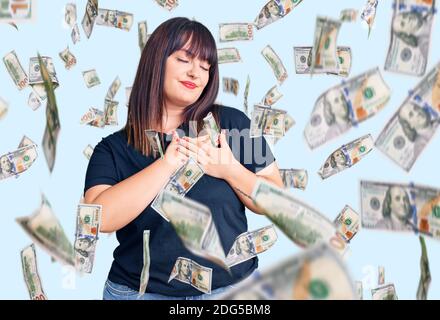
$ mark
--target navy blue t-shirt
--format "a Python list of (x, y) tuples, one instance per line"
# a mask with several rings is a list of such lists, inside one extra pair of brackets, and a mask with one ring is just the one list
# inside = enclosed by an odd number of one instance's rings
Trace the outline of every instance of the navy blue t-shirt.
[[(258, 258), (254, 258), (232, 267), (230, 274), (219, 266), (201, 257), (194, 255), (186, 249), (171, 224), (164, 219), (150, 205), (132, 221), (115, 233), (119, 244), (113, 253), (114, 259), (108, 277), (110, 281), (127, 286), (135, 290), (139, 289), (140, 277), (143, 266), (143, 230), (150, 230), (150, 260), (149, 281), (146, 291), (171, 296), (194, 296), (202, 293), (188, 284), (175, 280), (168, 282), (169, 276), (178, 257), (186, 257), (204, 266), (212, 268), (212, 290), (235, 283), (246, 277), (258, 267)], [(224, 180), (204, 174), (200, 180), (190, 189), (186, 196), (209, 207), (226, 255), (227, 255), (237, 236), (248, 230), (245, 207), (229, 184)], [(128, 144), (125, 131), (121, 130), (110, 135), (97, 144), (90, 160), (86, 175), (84, 193), (91, 187), (102, 184), (113, 185), (128, 178), (153, 163), (156, 159), (144, 156)], [(250, 171), (256, 172), (272, 163), (275, 159), (263, 137), (249, 138), (250, 119), (238, 109), (222, 106), (212, 106), (218, 108), (221, 128), (226, 129), (228, 141), (235, 157)], [(189, 135), (188, 124), (182, 124), (179, 128)], [(166, 135), (165, 150), (171, 140), (171, 135)], [(149, 188), (147, 183), (144, 187)]]

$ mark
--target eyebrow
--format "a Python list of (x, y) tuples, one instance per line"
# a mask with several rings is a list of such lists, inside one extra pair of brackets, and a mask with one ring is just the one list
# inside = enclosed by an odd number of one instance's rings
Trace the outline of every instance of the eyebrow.
[[(194, 53), (186, 49), (180, 49), (177, 51), (182, 51), (186, 54), (191, 58), (194, 58), (195, 57)], [(212, 65), (207, 61), (209, 60), (205, 60), (199, 59), (200, 61), (205, 62), (209, 65)]]

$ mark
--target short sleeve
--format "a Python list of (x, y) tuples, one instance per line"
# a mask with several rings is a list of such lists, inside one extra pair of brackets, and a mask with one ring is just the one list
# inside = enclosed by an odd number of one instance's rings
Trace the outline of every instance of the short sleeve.
[(89, 162), (86, 174), (85, 182), (84, 193), (90, 188), (94, 186), (102, 184), (113, 185), (119, 182), (114, 159), (111, 149), (107, 142), (103, 140), (96, 145), (93, 152)]
[(238, 110), (234, 120), (231, 122), (235, 125), (229, 131), (228, 137), (229, 139), (229, 144), (236, 159), (249, 170), (255, 173), (268, 166), (276, 160), (264, 136), (250, 138), (250, 130), (251, 120), (242, 112)]

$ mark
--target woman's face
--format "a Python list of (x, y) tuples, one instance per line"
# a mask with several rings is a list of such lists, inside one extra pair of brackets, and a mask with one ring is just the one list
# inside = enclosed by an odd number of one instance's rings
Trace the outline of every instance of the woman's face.
[(190, 56), (184, 48), (175, 52), (169, 56), (166, 62), (164, 85), (164, 93), (166, 104), (172, 104), (172, 105), (184, 108), (196, 102), (202, 93), (209, 80), (209, 70), (210, 66), (207, 61), (202, 61), (197, 58)]

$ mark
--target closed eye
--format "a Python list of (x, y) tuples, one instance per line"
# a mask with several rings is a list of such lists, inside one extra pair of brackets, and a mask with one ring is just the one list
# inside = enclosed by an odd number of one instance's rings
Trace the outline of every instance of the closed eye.
[(177, 60), (180, 62), (187, 63), (190, 61), (182, 59), (181, 58), (177, 58)]

